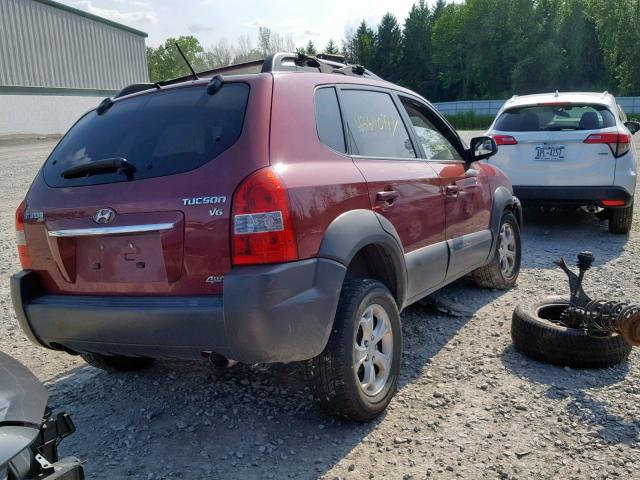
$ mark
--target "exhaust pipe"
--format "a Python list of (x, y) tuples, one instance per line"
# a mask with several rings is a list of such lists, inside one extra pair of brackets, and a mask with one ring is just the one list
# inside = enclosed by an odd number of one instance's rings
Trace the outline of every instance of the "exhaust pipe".
[(237, 361), (232, 359), (228, 359), (228, 358), (220, 354), (211, 352), (209, 355), (209, 360), (214, 367), (221, 368), (231, 368), (239, 363)]
[(595, 214), (600, 212), (603, 210), (602, 208), (597, 206), (598, 205), (588, 205), (586, 206), (582, 206), (582, 209), (586, 212), (591, 214)]

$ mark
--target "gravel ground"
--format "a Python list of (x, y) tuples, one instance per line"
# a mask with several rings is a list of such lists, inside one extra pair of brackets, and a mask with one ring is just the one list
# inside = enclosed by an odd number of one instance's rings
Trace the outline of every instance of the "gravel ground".
[(525, 210), (523, 266), (518, 287), (508, 292), (478, 290), (463, 279), (402, 313), (405, 353), (399, 391), (383, 418), (366, 426), (343, 424), (322, 416), (313, 409), (299, 368), (294, 365), (237, 366), (229, 370), (217, 370), (204, 363), (159, 361), (151, 368), (134, 375), (108, 375), (71, 356), (42, 349), (30, 344), (17, 326), (8, 293), (8, 276), (19, 268), (15, 253), (13, 213), (31, 180), (55, 142), (48, 140), (0, 144), (0, 198), (3, 206), (0, 217), (0, 348), (26, 364), (49, 387), (52, 404), (71, 413), (79, 430), (63, 444), (63, 454), (73, 453), (85, 460), (88, 478), (197, 479), (308, 478), (521, 478), (640, 478), (640, 355), (634, 351), (628, 363), (603, 371), (578, 371), (548, 366), (527, 359), (512, 350), (509, 331), (510, 317), (516, 303), (539, 296), (566, 293), (566, 277), (550, 263), (562, 254), (572, 262), (582, 248), (595, 252), (597, 265), (588, 275), (585, 290), (622, 299), (640, 299), (640, 270), (638, 266), (640, 221), (637, 217), (631, 236), (610, 236), (605, 224), (585, 214), (543, 215)]

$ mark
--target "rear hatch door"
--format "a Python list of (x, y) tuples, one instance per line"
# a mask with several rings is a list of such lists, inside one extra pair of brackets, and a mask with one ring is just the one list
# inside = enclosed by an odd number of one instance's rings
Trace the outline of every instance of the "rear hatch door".
[[(254, 89), (246, 82), (226, 83), (215, 95), (209, 95), (202, 84), (157, 91), (122, 99), (102, 113), (90, 112), (76, 124), (53, 151), (31, 189), (25, 214), (25, 235), (34, 270), (39, 272), (47, 291), (57, 293), (133, 295), (221, 293), (224, 275), (229, 269), (229, 215), (234, 189), (243, 178), (268, 162), (267, 146), (268, 115), (255, 115), (251, 112), (262, 108), (270, 86), (258, 81)], [(257, 122), (245, 122), (249, 115), (259, 118)], [(249, 99), (250, 94), (256, 96), (255, 107)]]

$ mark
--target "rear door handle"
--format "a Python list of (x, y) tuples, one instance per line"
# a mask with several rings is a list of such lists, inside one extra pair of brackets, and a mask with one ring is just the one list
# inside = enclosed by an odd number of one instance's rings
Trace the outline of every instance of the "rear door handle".
[(456, 185), (447, 185), (445, 189), (446, 195), (449, 196), (457, 196), (459, 193), (459, 187)]

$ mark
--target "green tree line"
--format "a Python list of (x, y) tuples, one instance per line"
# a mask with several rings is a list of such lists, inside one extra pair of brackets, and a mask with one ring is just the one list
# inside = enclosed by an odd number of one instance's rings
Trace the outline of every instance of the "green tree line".
[(176, 42), (197, 72), (208, 70), (219, 67), (261, 59), (271, 53), (282, 51), (296, 51), (295, 45), (290, 35), (283, 36), (266, 27), (259, 27), (258, 32), (258, 41), (255, 46), (247, 35), (240, 36), (235, 44), (231, 44), (225, 40), (220, 41), (216, 44), (206, 48), (193, 36), (169, 37), (164, 43), (157, 47), (147, 47), (146, 51), (150, 81), (155, 82), (179, 77), (189, 73), (188, 68), (176, 48)]
[(560, 90), (609, 90), (621, 95), (640, 95), (640, 0), (468, 0), (463, 3), (449, 3), (439, 0), (430, 8), (423, 0), (413, 6), (402, 25), (392, 14), (386, 14), (377, 26), (369, 26), (363, 21), (355, 32), (345, 40), (344, 52), (352, 61), (363, 64), (386, 79), (405, 85), (432, 100), (440, 101), (464, 99), (506, 98), (511, 95)]
[[(439, 0), (431, 6), (420, 0), (402, 22), (390, 13), (385, 14), (378, 25), (369, 25), (364, 21), (342, 41), (341, 50), (332, 39), (324, 48), (318, 48), (312, 41), (295, 50), (313, 54), (320, 51), (343, 54), (349, 61), (363, 65), (387, 80), (407, 86), (433, 101), (468, 99), (506, 98), (511, 95), (560, 90), (608, 90), (620, 95), (640, 95), (640, 0), (468, 0), (459, 4)], [(283, 37), (263, 27), (259, 32), (258, 45), (254, 47), (248, 38), (241, 38), (236, 46), (231, 47), (225, 43), (205, 50), (194, 37), (180, 37), (179, 41), (189, 47), (190, 59), (202, 69), (259, 58), (274, 51), (294, 51), (290, 35)], [(177, 39), (170, 39), (157, 49), (148, 48), (150, 77), (153, 81), (177, 75), (168, 67), (183, 68), (172, 44)]]

